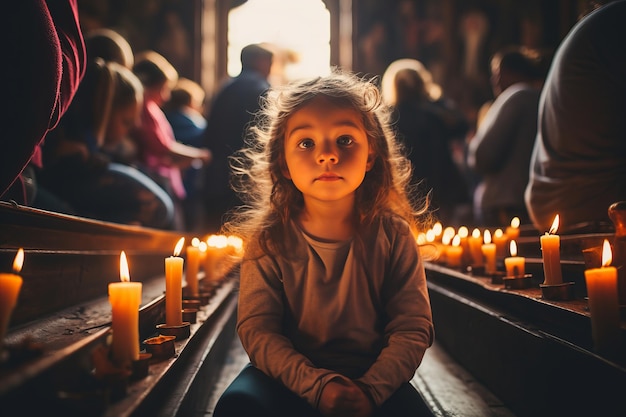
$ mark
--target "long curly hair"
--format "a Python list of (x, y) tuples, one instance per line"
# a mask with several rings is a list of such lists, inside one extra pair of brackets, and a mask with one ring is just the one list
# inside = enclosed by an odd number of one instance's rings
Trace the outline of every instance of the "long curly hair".
[(363, 224), (370, 224), (383, 213), (393, 213), (405, 219), (410, 225), (414, 233), (422, 229), (428, 218), (428, 196), (417, 196), (411, 180), (411, 166), (396, 138), (390, 122), (391, 110), (383, 101), (375, 80), (362, 78), (352, 73), (334, 69), (329, 75), (301, 81), (275, 88), (269, 91), (246, 136), (246, 146), (230, 158), (232, 186), (239, 194), (244, 204), (232, 213), (229, 221), (224, 224), (224, 231), (245, 237), (243, 241), (256, 238), (265, 252), (275, 254), (286, 254), (291, 242), (286, 226), (302, 210), (304, 202), (302, 194), (281, 171), (285, 164), (284, 145), (286, 123), (293, 113), (317, 97), (323, 96), (342, 107), (354, 109), (361, 115), (370, 146), (375, 156), (375, 162), (356, 192), (355, 209), (356, 220)]

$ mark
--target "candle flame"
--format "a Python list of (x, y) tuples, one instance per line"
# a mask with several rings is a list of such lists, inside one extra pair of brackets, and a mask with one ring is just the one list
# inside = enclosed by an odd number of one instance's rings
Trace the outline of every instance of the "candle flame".
[(126, 256), (124, 251), (122, 251), (120, 257), (120, 280), (123, 282), (128, 282), (130, 281), (130, 277), (128, 264)]
[(442, 244), (447, 245), (449, 245), (451, 242), (452, 238), (453, 237), (447, 234), (444, 234), (442, 237)]
[(430, 243), (433, 242), (434, 242), (436, 235), (435, 237), (435, 233), (433, 229), (429, 229), (426, 233), (426, 241)]
[(484, 235), (484, 243), (486, 244), (490, 244), (491, 242), (491, 234), (489, 230), (485, 230)]
[(433, 230), (435, 234), (435, 236), (439, 236), (441, 235), (443, 231), (443, 227), (441, 223), (440, 222), (436, 222), (433, 226)]
[(503, 237), (504, 233), (502, 229), (498, 228), (499, 229), (496, 229), (494, 233), (494, 237), (500, 238)]
[(200, 251), (202, 252), (206, 252), (207, 250), (207, 243), (201, 240), (198, 246)]
[(24, 252), (23, 248), (19, 248), (15, 257), (13, 265), (13, 271), (18, 274), (21, 270), (23, 265), (24, 257)]
[(551, 227), (549, 230), (549, 234), (556, 234), (559, 224), (559, 217), (558, 213), (555, 217)]
[(512, 228), (519, 228), (520, 224), (520, 219), (517, 217), (513, 217), (510, 224)]
[(457, 234), (462, 238), (467, 238), (469, 234), (469, 231), (467, 227), (466, 226), (462, 226), (458, 229), (458, 233)]
[(474, 228), (476, 229), (473, 229), (472, 233), (472, 237), (475, 238), (479, 238), (480, 236), (480, 230), (478, 228)]
[(423, 233), (419, 233), (416, 239), (416, 241), (418, 245), (422, 245), (426, 243), (427, 243), (427, 241), (426, 234), (422, 232)]
[(200, 239), (196, 237), (193, 237), (191, 241), (191, 245), (194, 247), (199, 247), (200, 241)]
[(448, 242), (450, 242), (456, 233), (455, 234), (455, 229), (452, 227), (447, 227), (443, 230), (442, 241), (444, 237), (445, 237)]
[(182, 250), (185, 240), (184, 236), (183, 238), (182, 236), (177, 243), (175, 247), (173, 255), (175, 256), (179, 256)]
[(612, 261), (612, 254), (611, 247), (607, 239), (605, 239), (603, 243), (602, 260), (602, 266), (605, 267), (610, 265)]
[(458, 247), (460, 244), (461, 237), (457, 234), (458, 235), (455, 235), (452, 241), (452, 246)]
[(511, 240), (510, 245), (510, 253), (512, 257), (518, 256), (517, 255), (517, 245), (515, 241), (516, 240)]

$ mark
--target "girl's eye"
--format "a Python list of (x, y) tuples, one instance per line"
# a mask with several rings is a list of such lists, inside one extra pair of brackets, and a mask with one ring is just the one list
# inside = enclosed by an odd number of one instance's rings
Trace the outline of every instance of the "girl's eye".
[(303, 139), (303, 140), (299, 142), (298, 147), (304, 149), (310, 148), (314, 146), (314, 141), (311, 139)]
[(351, 136), (343, 135), (345, 136), (340, 136), (337, 140), (337, 144), (338, 144), (342, 146), (347, 146), (353, 143), (353, 139)]

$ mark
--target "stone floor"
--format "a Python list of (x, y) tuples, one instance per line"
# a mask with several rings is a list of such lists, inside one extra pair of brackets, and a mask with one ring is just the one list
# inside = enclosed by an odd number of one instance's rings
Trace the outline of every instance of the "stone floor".
[[(413, 385), (419, 390), (430, 407), (435, 417), (516, 417), (513, 413), (505, 407), (499, 399), (453, 360), (436, 342), (426, 353), (421, 365), (412, 381)], [(244, 366), (248, 363), (247, 355), (237, 337), (235, 337), (219, 378), (212, 393), (205, 413), (197, 417), (212, 416), (215, 405), (221, 394)]]

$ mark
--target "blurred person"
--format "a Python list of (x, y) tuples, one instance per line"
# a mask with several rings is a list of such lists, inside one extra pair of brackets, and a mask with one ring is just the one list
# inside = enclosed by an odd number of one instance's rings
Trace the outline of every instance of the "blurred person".
[(614, 1), (600, 7), (582, 18), (569, 32), (556, 51), (541, 94), (539, 108), (538, 131), (531, 160), (530, 179), (525, 192), (525, 200), (533, 225), (540, 231), (548, 231), (556, 214), (560, 216), (559, 232), (598, 231), (613, 227), (608, 215), (608, 208), (613, 202), (626, 200), (626, 83), (626, 50), (623, 44), (626, 34), (626, 1)]
[(144, 86), (144, 100), (140, 126), (133, 130), (132, 134), (137, 142), (139, 153), (139, 162), (144, 170), (166, 190), (175, 202), (175, 229), (184, 231), (185, 227), (184, 214), (182, 204), (187, 195), (182, 178), (181, 169), (187, 168), (192, 164), (207, 164), (211, 159), (211, 152), (207, 149), (185, 145), (177, 141), (171, 126), (161, 107), (170, 99), (171, 92), (178, 79), (178, 72), (163, 56), (154, 51), (146, 51), (136, 55), (133, 70)]
[(111, 162), (101, 149), (107, 144), (113, 144), (126, 136), (132, 127), (138, 124), (143, 101), (143, 87), (131, 70), (114, 62), (106, 63), (99, 58), (89, 64), (85, 77), (72, 104), (44, 146), (44, 168), (39, 176), (43, 185), (70, 205), (75, 214), (101, 220), (159, 228), (171, 228), (173, 223), (173, 203), (165, 191), (146, 175), (132, 167)]
[[(199, 84), (192, 80), (180, 77), (172, 91), (170, 99), (164, 106), (164, 112), (171, 125), (177, 141), (189, 146), (202, 147), (207, 121), (203, 115), (205, 92)], [(183, 169), (183, 182), (187, 195), (183, 202), (186, 230), (201, 230), (204, 226), (204, 215), (203, 194), (204, 174), (203, 165), (193, 163), (188, 167)]]
[(86, 56), (83, 36), (78, 18), (77, 0), (62, 0), (54, 1), (34, 0), (23, 2), (8, 2), (4, 7), (1, 33), (6, 40), (3, 58), (6, 70), (6, 80), (4, 92), (11, 102), (2, 112), (2, 144), (3, 150), (0, 154), (0, 198), (24, 204), (33, 203), (37, 190), (34, 167), (41, 167), (41, 145), (50, 131), (54, 129), (72, 101), (85, 71)]
[(540, 91), (543, 78), (540, 59), (538, 54), (517, 46), (509, 46), (494, 54), (491, 60), (491, 81), (495, 100), (489, 104), (475, 134), (470, 140), (468, 147), (467, 163), (481, 178), (474, 192), (475, 219), (479, 224), (487, 226), (499, 226), (508, 224), (513, 217), (519, 217), (523, 223), (528, 223), (529, 219), (524, 200), (524, 191), (528, 182), (530, 158), (537, 130), (537, 115)]
[(384, 75), (381, 88), (387, 102), (393, 106), (395, 123), (399, 138), (405, 145), (413, 170), (413, 183), (417, 185), (421, 191), (431, 193), (431, 207), (438, 219), (447, 224), (457, 224), (462, 222), (468, 217), (469, 199), (467, 184), (453, 158), (452, 149), (452, 142), (464, 133), (467, 126), (462, 119), (455, 120), (455, 112), (441, 100), (442, 93), (440, 87), (434, 84), (427, 69), (417, 60), (405, 59), (391, 63)]
[(208, 226), (213, 229), (218, 229), (222, 223), (224, 214), (242, 203), (230, 186), (230, 172), (228, 158), (235, 152), (243, 147), (247, 128), (253, 120), (253, 115), (260, 109), (260, 101), (270, 86), (268, 80), (273, 60), (273, 52), (263, 45), (257, 44), (252, 44), (244, 47), (241, 52), (240, 56), (242, 68), (240, 73), (223, 84), (211, 104), (205, 139), (205, 145), (213, 152), (213, 162), (206, 168), (205, 199)]

